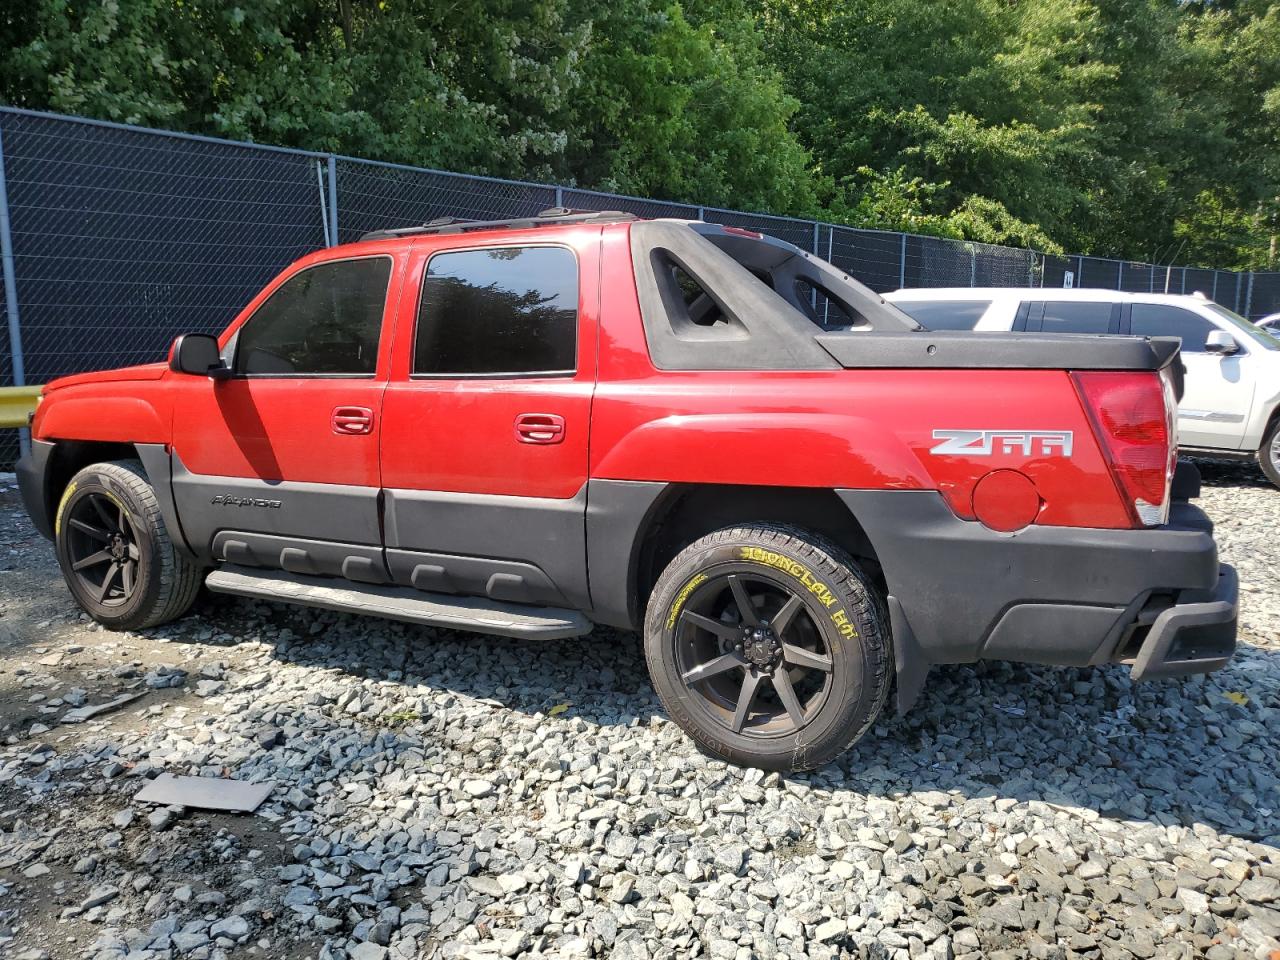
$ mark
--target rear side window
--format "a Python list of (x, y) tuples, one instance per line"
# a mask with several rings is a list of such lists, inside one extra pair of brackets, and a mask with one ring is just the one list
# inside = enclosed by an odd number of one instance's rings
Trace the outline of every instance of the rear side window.
[(972, 330), (992, 303), (990, 300), (920, 300), (916, 301), (895, 299), (890, 302), (929, 330)]
[(570, 374), (576, 367), (578, 276), (576, 257), (570, 250), (559, 247), (508, 247), (434, 254), (430, 260), (422, 284), (413, 366), (415, 375)]
[(321, 263), (289, 277), (254, 313), (237, 334), (235, 372), (242, 375), (278, 376), (371, 375), (375, 372), (386, 296), (392, 261), (387, 257)]
[(1048, 333), (1077, 333), (1104, 334), (1117, 331), (1113, 322), (1113, 314), (1118, 320), (1118, 311), (1115, 304), (1103, 302), (1065, 301), (1049, 301), (1042, 304), (1032, 303), (1027, 329), (1034, 329), (1031, 325), (1039, 312), (1039, 307), (1043, 305), (1043, 317), (1038, 330)]
[(1208, 336), (1216, 327), (1207, 320), (1191, 311), (1182, 308), (1160, 304), (1134, 303), (1131, 308), (1130, 333), (1138, 336), (1181, 337), (1183, 352), (1203, 353)]

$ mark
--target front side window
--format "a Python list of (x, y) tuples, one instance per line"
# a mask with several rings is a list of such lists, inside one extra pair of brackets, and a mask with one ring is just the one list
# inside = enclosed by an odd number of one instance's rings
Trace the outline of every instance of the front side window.
[(1208, 335), (1216, 328), (1207, 320), (1189, 310), (1162, 304), (1134, 303), (1131, 308), (1130, 334), (1138, 336), (1167, 337), (1177, 337), (1181, 339), (1181, 348), (1184, 353), (1204, 353)]
[(289, 277), (253, 314), (238, 333), (234, 369), (237, 374), (268, 376), (344, 375), (371, 375), (375, 372), (386, 297), (392, 261), (387, 257), (321, 263)]
[(543, 375), (572, 373), (576, 366), (578, 291), (577, 259), (570, 250), (560, 247), (510, 247), (439, 253), (430, 258), (422, 284), (413, 366), (415, 375), (493, 375), (504, 374)]
[[(1040, 329), (1047, 333), (1072, 333), (1105, 334), (1112, 331), (1113, 304), (1105, 302), (1068, 301), (1044, 302), (1044, 313)], [(1034, 317), (1035, 304), (1031, 308)]]
[(978, 322), (993, 302), (989, 300), (895, 300), (891, 303), (906, 313), (928, 330), (973, 330)]

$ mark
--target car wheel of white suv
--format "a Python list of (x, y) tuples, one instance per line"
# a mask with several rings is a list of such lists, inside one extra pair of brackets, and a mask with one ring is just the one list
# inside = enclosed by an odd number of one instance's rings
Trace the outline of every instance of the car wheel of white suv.
[(1276, 417), (1271, 424), (1258, 451), (1258, 460), (1263, 471), (1273, 484), (1280, 487), (1280, 417)]

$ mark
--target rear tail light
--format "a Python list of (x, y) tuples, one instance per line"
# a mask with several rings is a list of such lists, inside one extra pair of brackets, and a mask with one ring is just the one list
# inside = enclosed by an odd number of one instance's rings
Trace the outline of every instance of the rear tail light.
[(1133, 517), (1139, 525), (1156, 526), (1168, 522), (1171, 480), (1176, 464), (1176, 402), (1171, 378), (1162, 371), (1158, 376), (1148, 372), (1077, 372), (1073, 376), (1083, 403), (1092, 420), (1096, 435), (1109, 462), (1115, 482)]

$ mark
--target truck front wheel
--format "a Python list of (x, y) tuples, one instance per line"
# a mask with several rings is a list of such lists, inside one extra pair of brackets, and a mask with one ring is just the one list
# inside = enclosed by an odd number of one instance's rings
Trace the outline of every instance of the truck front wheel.
[(646, 659), (658, 696), (673, 719), (708, 753), (735, 764), (782, 771), (814, 769), (835, 759), (865, 733), (884, 705), (893, 669), (888, 619), (879, 593), (853, 559), (827, 540), (791, 526), (764, 524), (717, 530), (686, 547), (663, 571), (648, 602), (644, 635)]
[(192, 605), (200, 585), (200, 568), (177, 551), (166, 528), (155, 494), (140, 463), (133, 460), (93, 464), (77, 473), (63, 492), (55, 517), (56, 554), (66, 582), (77, 603), (98, 622), (114, 630), (134, 630), (152, 626), (180, 617)]

